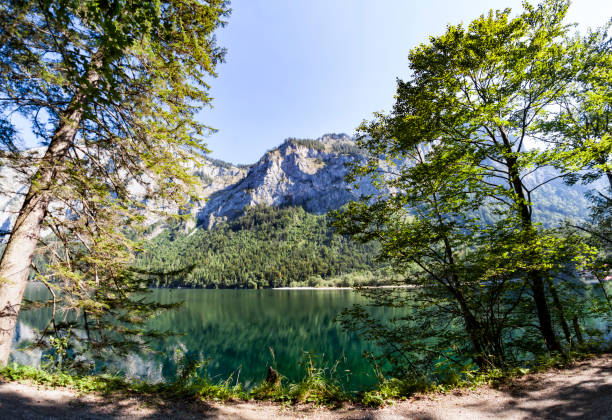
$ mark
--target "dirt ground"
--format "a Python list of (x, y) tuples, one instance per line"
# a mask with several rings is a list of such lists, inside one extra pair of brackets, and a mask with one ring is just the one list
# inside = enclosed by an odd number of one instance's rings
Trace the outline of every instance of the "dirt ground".
[(243, 420), (260, 419), (280, 420), (297, 419), (347, 420), (352, 419), (388, 420), (395, 419), (445, 420), (516, 419), (612, 419), (612, 354), (578, 363), (570, 369), (549, 371), (544, 373), (526, 376), (497, 389), (482, 387), (476, 390), (460, 390), (447, 394), (436, 394), (416, 397), (379, 409), (367, 409), (351, 406), (335, 410), (303, 406), (285, 407), (269, 403), (242, 402), (219, 404), (215, 403), (157, 402), (130, 397), (89, 395), (81, 396), (68, 389), (49, 389), (35, 385), (11, 382), (0, 384), (0, 419), (16, 420), (27, 419), (79, 419), (239, 419)]

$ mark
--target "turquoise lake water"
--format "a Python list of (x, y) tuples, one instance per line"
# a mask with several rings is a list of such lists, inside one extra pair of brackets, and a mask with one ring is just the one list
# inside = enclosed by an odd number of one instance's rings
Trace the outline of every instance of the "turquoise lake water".
[[(343, 309), (358, 303), (366, 303), (365, 299), (353, 290), (214, 290), (192, 289), (154, 289), (151, 295), (152, 299), (161, 303), (184, 302), (183, 307), (161, 314), (150, 325), (157, 329), (179, 333), (153, 346), (161, 354), (135, 354), (117, 362), (117, 367), (126, 374), (155, 381), (171, 377), (176, 369), (176, 349), (209, 360), (208, 374), (217, 380), (236, 379), (248, 386), (265, 378), (268, 366), (273, 366), (291, 381), (299, 380), (304, 370), (300, 362), (306, 360), (306, 351), (330, 369), (335, 365), (335, 375), (351, 389), (361, 389), (375, 383), (374, 372), (369, 362), (363, 356), (363, 352), (376, 350), (371, 344), (365, 342), (354, 334), (343, 330), (335, 318)], [(36, 329), (44, 328), (49, 317), (49, 310), (21, 311), (18, 324), (17, 341), (24, 342), (33, 337)], [(12, 354), (15, 360), (34, 364), (39, 354), (27, 354), (16, 351)], [(45, 291), (32, 285), (27, 292), (30, 298), (42, 298)], [(377, 315), (387, 319), (394, 314), (390, 309), (376, 308)]]

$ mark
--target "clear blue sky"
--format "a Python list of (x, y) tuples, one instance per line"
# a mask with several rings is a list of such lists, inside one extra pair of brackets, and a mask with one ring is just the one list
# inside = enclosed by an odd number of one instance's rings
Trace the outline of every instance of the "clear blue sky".
[[(407, 78), (407, 54), (412, 47), (427, 41), (429, 36), (443, 33), (447, 23), (467, 23), (488, 10), (509, 7), (516, 11), (522, 10), (520, 0), (431, 0), (421, 1), (399, 0), (232, 0), (233, 11), (228, 24), (219, 34), (219, 42), (228, 48), (226, 63), (218, 66), (219, 77), (212, 81), (213, 109), (202, 112), (201, 120), (220, 130), (208, 140), (213, 157), (236, 163), (253, 163), (268, 149), (274, 147), (287, 137), (314, 138), (328, 132), (345, 132), (352, 134), (363, 119), (370, 119), (373, 112), (391, 109), (396, 77)], [(612, 15), (612, 1), (574, 0), (567, 20), (580, 22), (581, 29), (604, 24)]]
[[(208, 142), (213, 157), (236, 163), (253, 163), (268, 149), (274, 147), (287, 137), (314, 138), (329, 132), (344, 132), (352, 134), (363, 119), (371, 119), (372, 112), (391, 109), (396, 77), (407, 78), (407, 54), (412, 47), (427, 41), (429, 36), (442, 34), (448, 23), (467, 23), (488, 10), (509, 7), (516, 11), (522, 10), (520, 0), (232, 0), (233, 11), (227, 26), (218, 33), (219, 43), (228, 49), (226, 62), (218, 67), (219, 77), (211, 81), (214, 108), (204, 110), (200, 115), (201, 121), (218, 129)], [(580, 30), (603, 25), (612, 15), (612, 0), (573, 0), (567, 22), (580, 22)], [(32, 139), (25, 131), (21, 136), (32, 146)]]

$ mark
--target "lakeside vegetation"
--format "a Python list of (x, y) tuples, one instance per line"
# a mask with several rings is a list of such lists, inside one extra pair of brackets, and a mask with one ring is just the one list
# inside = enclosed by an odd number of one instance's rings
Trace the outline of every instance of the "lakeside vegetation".
[(178, 399), (195, 399), (203, 401), (269, 401), (286, 404), (310, 403), (316, 406), (339, 407), (348, 402), (369, 407), (378, 407), (418, 394), (450, 391), (463, 388), (473, 389), (483, 385), (498, 386), (519, 377), (552, 369), (570, 368), (575, 362), (598, 356), (591, 353), (573, 353), (563, 356), (541, 358), (527, 365), (504, 369), (496, 369), (485, 372), (475, 370), (449, 371), (443, 366), (436, 372), (428, 377), (402, 379), (392, 378), (380, 374), (378, 383), (371, 389), (359, 392), (351, 392), (343, 388), (334, 370), (318, 366), (315, 358), (308, 355), (302, 360), (303, 376), (298, 382), (288, 382), (281, 374), (272, 369), (264, 379), (249, 388), (232, 377), (216, 381), (206, 374), (206, 366), (200, 361), (183, 357), (181, 373), (175, 380), (158, 383), (150, 383), (107, 374), (85, 375), (55, 368), (49, 365), (38, 368), (14, 363), (0, 368), (0, 379), (11, 381), (24, 381), (51, 387), (67, 387), (83, 393), (111, 394), (117, 392), (155, 399), (163, 398)]
[[(604, 345), (612, 320), (610, 281), (612, 185), (612, 138), (610, 134), (610, 76), (612, 69), (610, 25), (582, 36), (572, 34), (564, 21), (570, 2), (562, 0), (546, 0), (535, 6), (524, 2), (522, 12), (512, 15), (510, 9), (490, 11), (467, 24), (448, 25), (445, 32), (412, 49), (408, 56), (409, 77), (397, 83), (394, 106), (389, 113), (379, 113), (359, 127), (358, 146), (368, 151), (366, 160), (354, 162), (348, 178), (356, 184), (366, 177), (373, 178), (378, 194), (355, 201), (335, 214), (335, 228), (363, 243), (376, 239), (381, 245), (381, 259), (407, 275), (404, 283), (415, 287), (412, 291), (361, 289), (376, 306), (407, 308), (406, 314), (387, 324), (358, 305), (342, 313), (343, 325), (382, 347), (377, 360), (391, 362), (393, 375), (403, 378), (426, 375), (441, 363), (459, 367), (468, 362), (484, 372), (590, 346)], [(562, 227), (539, 223), (536, 210), (546, 208), (537, 192), (562, 177), (567, 183), (602, 181), (607, 186), (593, 192), (588, 223), (573, 221)], [(603, 320), (604, 328), (591, 328), (592, 320)], [(381, 171), (382, 160), (389, 166)]]

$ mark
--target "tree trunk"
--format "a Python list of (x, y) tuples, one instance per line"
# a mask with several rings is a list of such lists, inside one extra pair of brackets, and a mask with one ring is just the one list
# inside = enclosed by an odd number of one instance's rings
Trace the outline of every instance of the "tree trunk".
[(561, 347), (555, 335), (546, 297), (545, 292), (544, 285), (542, 280), (538, 273), (533, 273), (530, 277), (534, 301), (536, 306), (536, 310), (540, 326), (540, 330), (549, 351), (561, 351)]
[(568, 323), (565, 318), (562, 305), (557, 292), (552, 281), (549, 281), (548, 284), (551, 294), (553, 298), (553, 303), (555, 307), (558, 314), (559, 320), (566, 340), (571, 349), (572, 343), (571, 334)]
[(584, 344), (584, 340), (581, 331), (578, 319), (575, 315), (572, 320), (572, 322), (575, 333), (577, 340), (580, 345)]
[(475, 352), (476, 352), (476, 362), (481, 370), (487, 370), (491, 361), (489, 357), (489, 346), (483, 343), (484, 339), (482, 328), (480, 324), (469, 309), (463, 299), (461, 299), (460, 304), (462, 313), (466, 327), (466, 331), (469, 337)]
[[(450, 292), (455, 298), (460, 305), (462, 316), (464, 320), (466, 330), (476, 356), (476, 361), (480, 369), (487, 369), (488, 347), (483, 342), (483, 335), (481, 325), (471, 311), (461, 290), (459, 278), (455, 270), (454, 254), (450, 243), (447, 237), (443, 237), (446, 257), (451, 268), (451, 285), (446, 286)], [(440, 224), (443, 224), (441, 216), (439, 212), (436, 213)]]
[[(528, 273), (528, 277), (530, 282), (541, 332), (549, 351), (561, 351), (561, 347), (555, 335), (543, 281), (541, 274), (536, 272)], [(531, 214), (522, 194), (518, 196), (520, 201), (519, 205), (524, 232), (529, 233), (533, 228), (531, 218)], [(522, 191), (522, 182), (520, 187)], [(515, 178), (518, 179), (518, 174)]]
[[(531, 217), (531, 213), (525, 192), (524, 186), (519, 174), (517, 158), (515, 156), (509, 139), (502, 127), (499, 127), (500, 134), (507, 154), (505, 158), (508, 171), (508, 180), (512, 189), (518, 197), (516, 203), (518, 207), (523, 230), (527, 235), (533, 230), (533, 226)], [(554, 332), (553, 325), (547, 300), (543, 280), (540, 274), (536, 272), (527, 273), (530, 282), (537, 315), (540, 326), (540, 330), (549, 351), (561, 351), (561, 348)]]
[(96, 53), (80, 89), (73, 97), (68, 107), (60, 116), (60, 122), (51, 140), (47, 150), (34, 177), (0, 261), (0, 366), (7, 365), (18, 314), (34, 254), (48, 206), (52, 198), (53, 190), (67, 153), (75, 138), (90, 91), (97, 83), (100, 78), (99, 69), (102, 62), (100, 55)]

